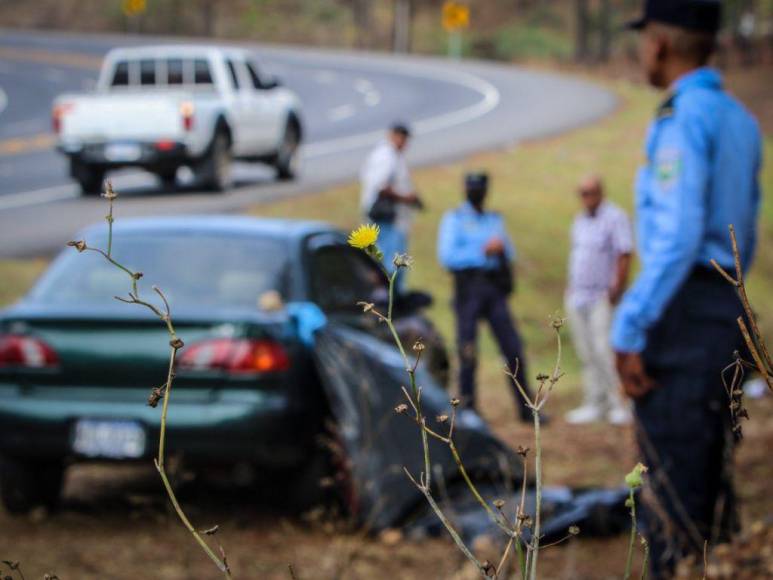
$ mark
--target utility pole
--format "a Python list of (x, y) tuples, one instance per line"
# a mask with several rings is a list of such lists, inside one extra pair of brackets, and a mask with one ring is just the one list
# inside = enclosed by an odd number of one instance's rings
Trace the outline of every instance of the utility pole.
[(413, 11), (414, 11), (413, 0), (394, 0), (393, 5), (393, 28), (392, 41), (393, 51), (399, 53), (407, 53), (411, 51)]

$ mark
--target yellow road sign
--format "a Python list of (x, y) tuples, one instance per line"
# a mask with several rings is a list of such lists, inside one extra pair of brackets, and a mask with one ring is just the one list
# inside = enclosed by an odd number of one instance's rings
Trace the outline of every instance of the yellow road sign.
[(140, 14), (146, 11), (147, 4), (146, 0), (123, 0), (122, 5), (123, 11), (126, 16), (132, 16)]
[(469, 27), (470, 15), (468, 6), (452, 0), (448, 0), (443, 4), (442, 11), (442, 23), (444, 28), (449, 32), (464, 29)]

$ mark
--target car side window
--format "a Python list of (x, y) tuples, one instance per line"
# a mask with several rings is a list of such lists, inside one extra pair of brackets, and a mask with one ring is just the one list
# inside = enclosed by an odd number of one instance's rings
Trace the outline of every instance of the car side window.
[(320, 248), (312, 254), (311, 267), (311, 290), (314, 300), (322, 310), (329, 313), (342, 312), (352, 312), (359, 309), (357, 303), (362, 301), (383, 302), (386, 298), (385, 278), (376, 264), (362, 252), (344, 245), (331, 245)]
[(238, 73), (236, 68), (236, 64), (230, 60), (226, 60), (227, 68), (228, 68), (233, 89), (238, 91), (240, 88), (240, 82)]
[(118, 86), (129, 86), (129, 63), (126, 61), (118, 61), (115, 65), (113, 75), (111, 82), (111, 86), (115, 87)]
[(253, 64), (246, 62), (245, 65), (252, 85), (254, 89), (258, 90), (262, 90), (264, 87), (262, 82)]

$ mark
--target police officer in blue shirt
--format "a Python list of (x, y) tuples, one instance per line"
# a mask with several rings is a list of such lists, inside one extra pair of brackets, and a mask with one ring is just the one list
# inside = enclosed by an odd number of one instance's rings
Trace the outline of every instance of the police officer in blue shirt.
[[(470, 173), (465, 176), (466, 202), (459, 207), (446, 213), (441, 221), (438, 240), (438, 255), (440, 263), (454, 275), (454, 306), (457, 323), (457, 335), (460, 373), (459, 386), (463, 403), (473, 409), (475, 404), (475, 374), (477, 363), (477, 327), (480, 319), (487, 320), (510, 369), (515, 370), (518, 381), (528, 391), (526, 368), (522, 342), (506, 302), (513, 286), (512, 263), (515, 258), (515, 250), (500, 214), (484, 210), (489, 181), (487, 173)], [(524, 404), (520, 395), (513, 386), (521, 420), (531, 421), (531, 414)]]
[(754, 118), (733, 98), (724, 91), (720, 72), (706, 66), (713, 49), (721, 18), (719, 0), (647, 0), (643, 17), (631, 25), (640, 31), (640, 57), (650, 85), (668, 92), (650, 127), (646, 142), (646, 164), (641, 168), (636, 185), (637, 232), (642, 271), (624, 297), (613, 324), (612, 341), (624, 390), (635, 402), (637, 437), (644, 462), (650, 469), (649, 479), (657, 506), (645, 503), (642, 515), (651, 550), (654, 578), (669, 577), (676, 559), (690, 552), (700, 555), (705, 541), (724, 541), (737, 525), (731, 477), (732, 444), (729, 405), (720, 373), (744, 345), (735, 321), (742, 309), (732, 287), (710, 265), (711, 258), (732, 271), (734, 260), (727, 225), (735, 225), (743, 268), (749, 268), (754, 253), (760, 192), (758, 178), (761, 162), (760, 132)]

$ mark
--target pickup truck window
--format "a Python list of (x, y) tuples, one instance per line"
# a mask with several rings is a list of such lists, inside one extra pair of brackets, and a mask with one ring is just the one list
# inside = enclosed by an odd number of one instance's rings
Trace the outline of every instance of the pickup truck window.
[(226, 63), (229, 71), (231, 80), (232, 82), (232, 86), (235, 90), (239, 90), (240, 84), (236, 67), (233, 61), (229, 60)]
[(140, 84), (144, 86), (155, 85), (156, 83), (156, 60), (144, 59), (140, 61)]
[(166, 61), (167, 75), (167, 85), (182, 85), (183, 83), (184, 72), (183, 61), (182, 59), (169, 59)]
[(250, 77), (253, 88), (259, 90), (263, 89), (263, 85), (261, 80), (254, 66), (250, 63), (246, 63), (246, 67)]
[(194, 83), (197, 85), (213, 84), (212, 77), (208, 61), (204, 59), (194, 59)]
[(118, 61), (115, 65), (112, 79), (111, 86), (129, 86), (129, 63), (126, 61)]

